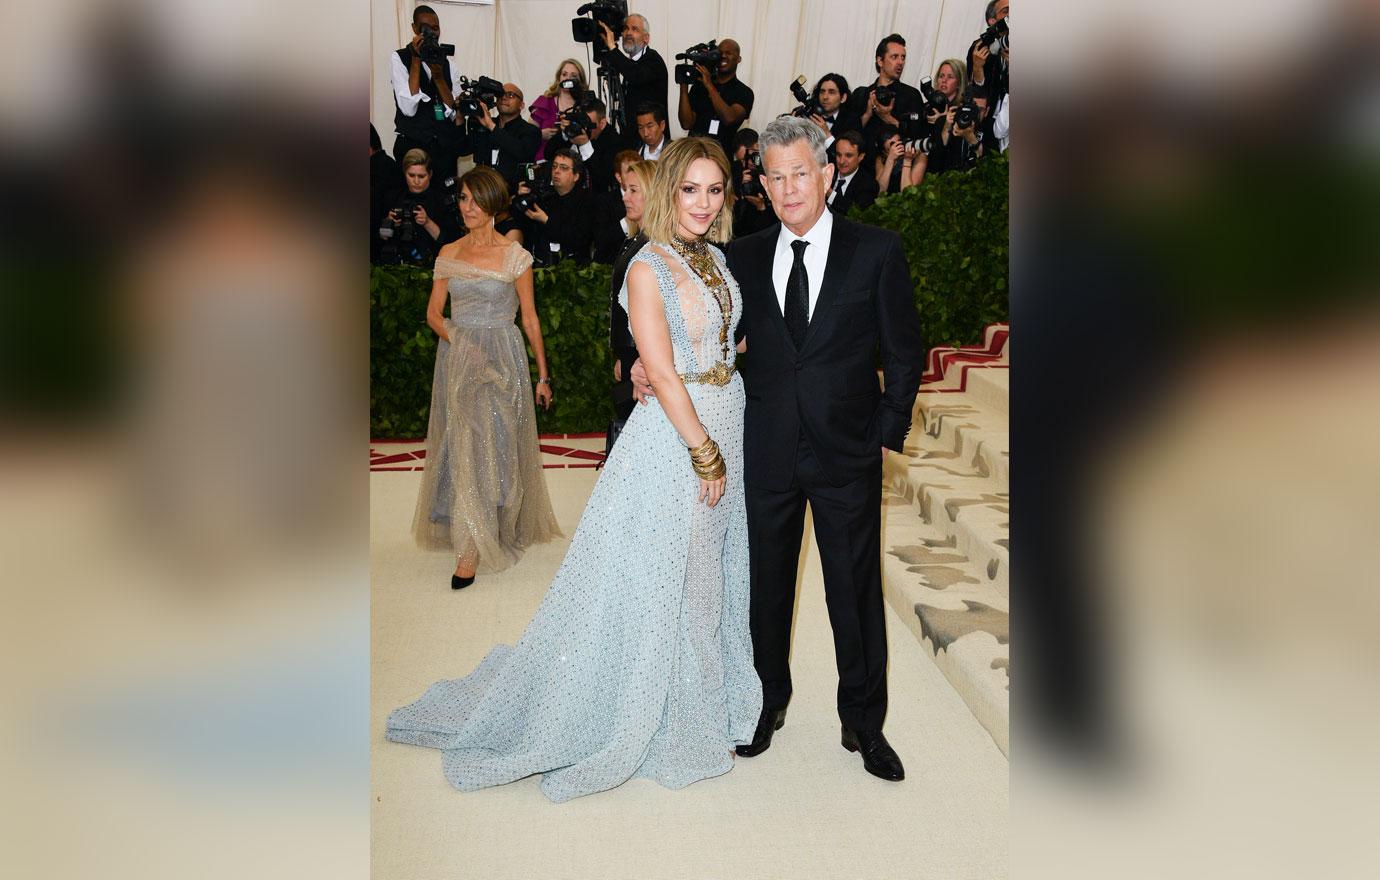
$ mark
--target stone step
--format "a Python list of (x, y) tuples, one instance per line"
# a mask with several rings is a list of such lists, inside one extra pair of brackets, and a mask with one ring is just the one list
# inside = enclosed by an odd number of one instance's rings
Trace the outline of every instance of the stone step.
[(908, 626), (1004, 754), (1009, 754), (1009, 600), (986, 577), (986, 573), (956, 548), (954, 538), (920, 520), (911, 504), (899, 495), (887, 493), (883, 510), (883, 581), (885, 598)]
[(922, 393), (917, 398), (912, 429), (907, 438), (905, 450), (933, 460), (947, 459), (963, 463), (974, 470), (991, 476), (1001, 491), (1009, 491), (1009, 431), (1006, 418), (975, 405), (964, 395)]
[(1009, 368), (996, 365), (968, 370), (965, 393), (981, 405), (1005, 416), (1009, 413)]
[(922, 521), (936, 529), (940, 537), (968, 559), (1003, 596), (1009, 595), (1009, 494), (992, 491), (987, 479), (957, 476), (952, 468), (939, 469), (931, 465), (903, 465), (905, 457), (889, 455), (884, 470), (884, 488), (910, 503)]

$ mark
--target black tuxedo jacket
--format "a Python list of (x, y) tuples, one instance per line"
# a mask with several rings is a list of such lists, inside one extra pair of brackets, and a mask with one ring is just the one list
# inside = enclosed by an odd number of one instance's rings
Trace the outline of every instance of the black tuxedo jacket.
[(867, 167), (868, 163), (864, 160), (842, 194), (835, 197), (829, 208), (839, 215), (846, 215), (849, 209), (855, 205), (865, 208), (870, 206), (880, 194), (880, 189), (874, 174), (870, 173)]
[[(746, 393), (744, 478), (748, 484), (775, 491), (787, 491), (792, 483), (799, 439), (808, 441), (828, 482), (839, 487), (861, 478), (880, 467), (881, 446), (900, 451), (910, 425), (925, 355), (908, 269), (898, 234), (835, 216), (824, 278), (802, 349), (797, 350), (788, 332), (774, 288), (772, 270), (780, 223), (728, 245), (727, 262), (742, 291), (743, 313), (738, 330), (748, 341), (742, 368)], [(879, 346), (886, 390), (877, 389), (877, 354)]]

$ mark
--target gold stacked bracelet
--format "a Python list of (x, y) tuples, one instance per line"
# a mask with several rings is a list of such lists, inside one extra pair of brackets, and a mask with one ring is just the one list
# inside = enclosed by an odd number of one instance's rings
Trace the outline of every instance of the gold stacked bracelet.
[(713, 481), (725, 477), (726, 469), (718, 444), (711, 438), (706, 435), (706, 440), (698, 446), (689, 450), (693, 468), (698, 477), (706, 481)]

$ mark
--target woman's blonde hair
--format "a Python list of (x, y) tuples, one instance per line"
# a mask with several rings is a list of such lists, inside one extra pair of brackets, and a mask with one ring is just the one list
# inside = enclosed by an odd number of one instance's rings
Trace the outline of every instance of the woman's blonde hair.
[[(658, 165), (657, 160), (639, 160), (628, 163), (622, 167), (623, 181), (623, 187), (627, 186), (626, 174), (636, 174), (639, 182), (645, 193), (649, 192), (656, 178)], [(638, 234), (639, 228), (639, 222), (628, 218), (627, 223), (630, 237)], [(642, 216), (646, 218), (646, 207)]]
[(966, 64), (961, 60), (952, 58), (942, 61), (936, 68), (936, 79), (940, 69), (946, 65), (950, 66), (956, 78), (957, 84), (956, 98), (961, 99), (965, 91), (967, 80)]
[(687, 137), (671, 142), (661, 153), (653, 181), (647, 189), (646, 204), (641, 227), (651, 241), (670, 243), (677, 230), (677, 191), (690, 166), (697, 160), (709, 159), (721, 170), (725, 192), (723, 206), (705, 234), (707, 240), (723, 243), (731, 239), (734, 196), (729, 162), (720, 144), (715, 140), (703, 137)]
[(569, 58), (562, 61), (555, 72), (553, 82), (543, 94), (548, 97), (554, 97), (560, 92), (561, 70), (568, 64), (574, 65), (578, 72), (578, 83), (580, 90), (588, 89), (588, 79), (583, 65), (576, 59)]
[(414, 148), (409, 150), (405, 153), (401, 164), (404, 169), (414, 166), (420, 165), (425, 166), (430, 172), (431, 168), (431, 160), (427, 152), (420, 148)]

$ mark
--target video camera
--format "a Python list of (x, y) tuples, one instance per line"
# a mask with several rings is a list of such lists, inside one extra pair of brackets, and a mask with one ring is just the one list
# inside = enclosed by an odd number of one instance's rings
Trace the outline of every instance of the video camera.
[(694, 45), (684, 52), (676, 55), (675, 60), (683, 62), (675, 66), (674, 77), (677, 84), (693, 85), (701, 80), (695, 65), (703, 65), (712, 72), (716, 71), (722, 59), (722, 54), (715, 40)]
[(518, 185), (524, 182), (528, 185), (530, 192), (514, 195), (511, 203), (513, 210), (524, 214), (535, 207), (547, 208), (555, 194), (554, 185), (550, 181), (551, 167), (550, 163), (545, 162), (538, 164), (525, 164), (519, 167), (519, 171), (523, 178)]
[(820, 102), (805, 90), (806, 77), (802, 74), (790, 83), (789, 88), (792, 94), (801, 104), (791, 111), (791, 115), (798, 117), (805, 118), (816, 115), (823, 117), (827, 114)]
[(504, 92), (503, 83), (486, 76), (480, 76), (475, 82), (461, 75), (457, 82), (455, 106), (457, 112), (466, 117), (477, 117), (481, 114), (480, 102), (491, 109), (496, 107)]
[(993, 56), (1009, 48), (1009, 17), (1000, 19), (986, 29), (978, 39), (982, 43), (987, 44)]
[(455, 55), (455, 46), (451, 44), (443, 44), (439, 42), (439, 32), (428, 25), (422, 24), (420, 28), (422, 39), (418, 50), (418, 54), (422, 62), (428, 65), (443, 64), (446, 57)]
[(599, 100), (593, 93), (580, 90), (572, 79), (561, 82), (561, 87), (571, 89), (575, 104), (558, 114), (558, 124), (566, 140), (571, 140), (580, 135), (591, 135), (598, 124), (589, 118), (588, 112), (600, 104)]
[(628, 5), (626, 0), (597, 0), (580, 6), (577, 10), (577, 18), (571, 19), (573, 41), (584, 43), (590, 43), (599, 37), (599, 22), (606, 24), (615, 36), (622, 34), (628, 14)]

